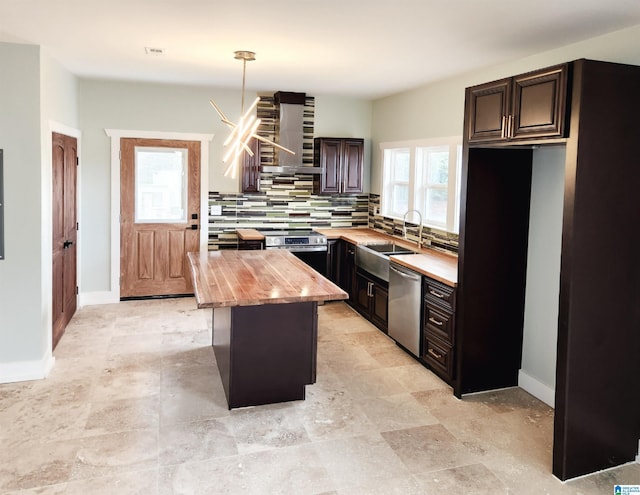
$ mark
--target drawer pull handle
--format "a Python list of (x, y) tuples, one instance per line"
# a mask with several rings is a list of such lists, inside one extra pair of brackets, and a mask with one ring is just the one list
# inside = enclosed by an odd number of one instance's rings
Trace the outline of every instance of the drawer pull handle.
[(429, 317), (428, 320), (432, 323), (436, 325), (441, 326), (443, 325), (443, 322), (437, 320), (432, 317)]
[(431, 289), (430, 288), (429, 293), (438, 298), (442, 299), (446, 296), (445, 295), (435, 291)]
[(443, 356), (431, 348), (429, 348), (427, 352), (435, 358), (439, 360), (440, 358), (441, 360)]

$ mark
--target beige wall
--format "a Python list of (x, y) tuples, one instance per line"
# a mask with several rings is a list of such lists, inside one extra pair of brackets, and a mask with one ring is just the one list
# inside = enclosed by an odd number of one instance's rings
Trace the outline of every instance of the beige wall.
[(640, 37), (640, 26), (634, 27), (504, 64), (465, 74), (398, 94), (377, 100), (373, 104), (371, 192), (380, 193), (381, 163), (379, 143), (400, 140), (442, 137), (462, 134), (464, 103), (464, 92), (466, 87), (576, 59), (585, 58), (640, 65), (640, 52), (637, 48)]
[[(212, 98), (233, 121), (240, 113), (240, 90), (159, 84), (82, 79), (79, 84), (79, 102), (80, 120), (83, 136), (83, 160), (81, 189), (83, 193), (82, 216), (91, 222), (85, 222), (84, 245), (82, 250), (81, 289), (84, 293), (110, 291), (110, 230), (112, 220), (110, 216), (110, 140), (105, 133), (105, 129), (214, 134), (209, 151), (209, 190), (223, 192), (239, 192), (239, 180), (224, 177), (223, 157), (223, 143), (229, 132), (209, 103)], [(315, 134), (364, 137), (370, 143), (371, 101), (316, 95)], [(245, 100), (250, 101), (255, 97), (255, 93), (247, 93)], [(369, 146), (365, 157), (369, 159)]]
[(0, 148), (4, 149), (5, 211), (5, 259), (0, 262), (0, 382), (39, 378), (44, 377), (51, 365), (51, 186), (51, 126), (53, 122), (74, 128), (77, 124), (76, 79), (38, 46), (0, 43), (0, 64), (2, 68), (2, 84), (0, 92)]

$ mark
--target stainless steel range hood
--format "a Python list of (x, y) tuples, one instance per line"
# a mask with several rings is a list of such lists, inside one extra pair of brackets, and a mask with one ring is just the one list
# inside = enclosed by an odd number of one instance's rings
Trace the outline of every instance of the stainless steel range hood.
[(303, 164), (304, 109), (306, 93), (278, 92), (274, 95), (274, 102), (277, 109), (277, 116), (275, 126), (275, 142), (293, 151), (293, 155), (284, 151), (276, 150), (274, 166), (261, 166), (262, 172), (287, 174), (321, 174), (321, 168)]

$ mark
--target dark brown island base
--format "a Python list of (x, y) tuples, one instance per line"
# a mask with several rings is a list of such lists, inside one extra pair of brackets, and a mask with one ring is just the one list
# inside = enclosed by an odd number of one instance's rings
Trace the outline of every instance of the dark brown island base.
[(316, 383), (317, 332), (317, 303), (322, 301), (347, 299), (349, 295), (287, 251), (282, 250), (242, 251), (228, 251), (188, 253), (198, 308), (213, 308), (213, 331), (212, 344), (230, 410), (241, 407), (305, 399), (305, 385)]

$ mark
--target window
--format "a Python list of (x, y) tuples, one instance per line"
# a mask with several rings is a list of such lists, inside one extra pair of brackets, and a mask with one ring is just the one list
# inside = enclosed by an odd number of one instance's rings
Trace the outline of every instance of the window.
[(407, 211), (415, 209), (421, 213), (424, 225), (452, 232), (459, 232), (459, 199), (460, 193), (459, 178), (461, 174), (462, 137), (453, 137), (402, 143), (381, 143), (383, 158), (383, 182), (381, 204), (383, 216), (401, 219)]
[(135, 147), (135, 223), (183, 223), (187, 221), (186, 215), (188, 166), (187, 149), (177, 148), (163, 148)]

